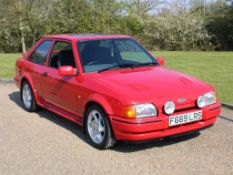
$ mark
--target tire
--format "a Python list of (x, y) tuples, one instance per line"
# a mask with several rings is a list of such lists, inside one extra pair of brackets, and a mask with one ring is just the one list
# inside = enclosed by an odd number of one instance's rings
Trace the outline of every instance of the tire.
[(106, 149), (111, 147), (115, 145), (116, 141), (112, 133), (110, 122), (109, 122), (107, 114), (102, 110), (102, 108), (97, 105), (93, 105), (88, 108), (88, 109), (85, 116), (85, 126), (86, 132), (90, 141), (93, 146), (99, 149)]
[(24, 81), (22, 85), (20, 90), (21, 100), (22, 104), (24, 109), (29, 112), (33, 112), (37, 110), (38, 109), (32, 89), (29, 83), (27, 82), (29, 81)]

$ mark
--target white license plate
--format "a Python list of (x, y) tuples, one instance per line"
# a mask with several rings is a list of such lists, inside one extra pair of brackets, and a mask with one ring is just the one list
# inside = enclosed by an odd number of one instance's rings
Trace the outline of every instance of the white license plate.
[(169, 126), (173, 126), (182, 124), (191, 122), (201, 120), (202, 118), (202, 111), (200, 111), (202, 110), (188, 113), (186, 113), (173, 116), (170, 116), (169, 119)]

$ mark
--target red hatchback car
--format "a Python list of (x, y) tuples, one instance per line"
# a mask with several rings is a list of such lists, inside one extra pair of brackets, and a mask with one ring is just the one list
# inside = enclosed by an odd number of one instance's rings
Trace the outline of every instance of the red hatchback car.
[(17, 85), (20, 89), (23, 107), (30, 112), (35, 111), (38, 106), (45, 108), (58, 114), (82, 126), (85, 130), (91, 142), (95, 147), (103, 149), (114, 145), (117, 140), (137, 141), (141, 141), (164, 137), (199, 130), (207, 127), (213, 125), (221, 111), (221, 107), (216, 98), (216, 94), (212, 86), (196, 79), (178, 72), (161, 67), (164, 63), (163, 57), (156, 59), (130, 36), (120, 35), (69, 34), (57, 35), (46, 36), (40, 39), (34, 47), (20, 59), (16, 61), (16, 75), (15, 80)]

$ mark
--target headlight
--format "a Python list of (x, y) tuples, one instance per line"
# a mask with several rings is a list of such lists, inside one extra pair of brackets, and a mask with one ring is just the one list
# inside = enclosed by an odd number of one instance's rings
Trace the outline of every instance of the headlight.
[(140, 104), (131, 106), (124, 109), (124, 116), (128, 118), (141, 118), (155, 116), (157, 115), (157, 111), (155, 106), (152, 104), (149, 103), (145, 104)]
[(202, 108), (208, 105), (210, 105), (216, 103), (216, 96), (215, 92), (209, 92), (203, 95), (198, 97), (197, 102), (197, 106), (200, 108)]
[(166, 114), (172, 114), (175, 110), (175, 103), (173, 101), (170, 101), (166, 102), (166, 103), (164, 107), (164, 110)]

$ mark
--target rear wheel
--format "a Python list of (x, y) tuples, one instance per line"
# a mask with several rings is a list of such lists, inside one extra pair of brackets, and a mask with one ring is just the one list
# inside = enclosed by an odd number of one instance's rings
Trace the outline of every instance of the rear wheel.
[(36, 111), (37, 107), (37, 106), (32, 90), (30, 84), (29, 85), (28, 81), (24, 81), (22, 85), (20, 95), (21, 93), (21, 99), (24, 109), (28, 111), (28, 112), (32, 112)]
[(115, 140), (113, 136), (109, 120), (108, 121), (108, 117), (105, 113), (100, 107), (96, 105), (91, 105), (93, 106), (89, 107), (86, 113), (85, 124), (86, 132), (93, 146), (97, 148), (102, 149), (108, 148), (114, 146), (115, 142)]

